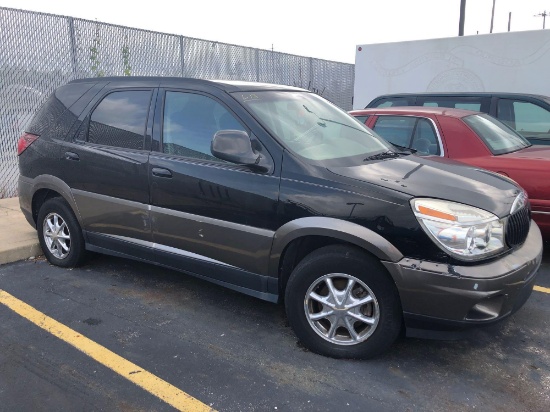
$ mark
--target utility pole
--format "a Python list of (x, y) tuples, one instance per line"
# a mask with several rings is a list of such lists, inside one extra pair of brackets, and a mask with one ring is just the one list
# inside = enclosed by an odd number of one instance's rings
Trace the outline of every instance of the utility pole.
[(547, 16), (550, 16), (550, 13), (547, 13), (546, 10), (542, 13), (540, 13), (536, 15), (533, 16), (536, 17), (543, 17), (543, 29), (545, 29), (545, 20)]
[(508, 27), (508, 32), (510, 32), (511, 24), (511, 22), (512, 12), (509, 12), (509, 16)]
[(464, 34), (465, 13), (466, 4), (466, 0), (461, 0), (460, 7), (459, 29), (459, 36), (463, 36)]
[(493, 0), (492, 13), (491, 18), (490, 33), (494, 32), (493, 31), (494, 14), (495, 10), (495, 6), (496, 0)]

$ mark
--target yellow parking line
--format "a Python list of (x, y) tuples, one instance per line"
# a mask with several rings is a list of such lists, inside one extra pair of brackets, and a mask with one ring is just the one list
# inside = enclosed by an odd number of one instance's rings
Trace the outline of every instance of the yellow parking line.
[(550, 294), (550, 288), (547, 288), (538, 286), (534, 286), (534, 290), (537, 291)]
[(181, 411), (214, 411), (210, 407), (165, 381), (77, 332), (44, 314), (6, 292), (0, 289), (0, 302), (21, 316), (48, 332), (73, 346), (90, 357), (177, 409)]

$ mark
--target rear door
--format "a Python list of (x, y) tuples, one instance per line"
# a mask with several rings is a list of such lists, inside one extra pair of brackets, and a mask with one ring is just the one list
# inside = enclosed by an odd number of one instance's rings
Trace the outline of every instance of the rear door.
[(132, 243), (151, 240), (151, 233), (148, 206), (149, 194), (148, 162), (151, 138), (146, 136), (147, 123), (151, 109), (151, 104), (156, 88), (115, 89), (107, 91), (96, 101), (91, 103), (92, 108), (84, 120), (75, 139), (67, 144), (66, 151), (62, 154), (66, 175), (65, 179), (71, 189), (83, 222), (89, 243), (109, 247), (109, 241), (120, 241)]
[[(221, 281), (240, 285), (250, 289), (263, 290), (259, 277), (248, 276), (245, 272), (266, 275), (269, 253), (275, 229), (280, 225), (276, 222), (280, 175), (275, 165), (274, 158), (254, 136), (253, 132), (233, 110), (231, 105), (211, 94), (189, 90), (160, 90), (155, 117), (154, 141), (159, 140), (158, 149), (151, 153), (149, 171), (151, 183), (151, 199), (153, 226), (153, 238), (159, 259), (172, 266), (178, 266), (184, 262), (189, 270)], [(243, 130), (252, 136), (257, 149), (266, 154), (273, 166), (270, 171), (259, 171), (217, 159), (211, 154), (210, 145), (213, 137), (217, 130)], [(216, 270), (222, 267), (226, 270)]]

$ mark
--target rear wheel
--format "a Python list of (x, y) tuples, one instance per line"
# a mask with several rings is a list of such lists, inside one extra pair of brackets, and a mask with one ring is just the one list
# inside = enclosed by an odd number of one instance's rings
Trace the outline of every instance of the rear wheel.
[(84, 246), (84, 241), (81, 228), (73, 212), (70, 207), (62, 198), (57, 197), (48, 200), (43, 204), (39, 211), (37, 223), (37, 227), (40, 244), (45, 255), (49, 262), (55, 265), (63, 267), (73, 267), (78, 266), (83, 263), (86, 254)]
[(398, 294), (392, 279), (377, 259), (358, 249), (351, 247), (339, 245), (324, 247), (313, 252), (304, 258), (293, 271), (288, 282), (285, 297), (287, 315), (291, 326), (300, 340), (308, 349), (323, 355), (339, 358), (369, 358), (386, 350), (398, 337), (402, 327), (402, 311)]

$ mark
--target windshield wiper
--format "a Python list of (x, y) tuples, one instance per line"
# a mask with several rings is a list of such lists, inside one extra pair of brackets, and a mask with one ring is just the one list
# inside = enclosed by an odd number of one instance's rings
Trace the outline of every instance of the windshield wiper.
[[(394, 146), (398, 148), (409, 152), (414, 154), (415, 153), (417, 152), (417, 149), (410, 148), (405, 146), (398, 145), (394, 143), (390, 143)], [(408, 153), (399, 153), (402, 154), (410, 154)]]
[(377, 160), (381, 160), (400, 157), (403, 154), (390, 151), (385, 151), (387, 152), (384, 152), (369, 156), (366, 158), (362, 160), (364, 161)]
[[(305, 105), (303, 105), (304, 109), (308, 112), (312, 114), (317, 117), (317, 118), (323, 122), (327, 122), (336, 124), (341, 125), (346, 127), (351, 128), (355, 130), (361, 131), (361, 130), (347, 124), (337, 121), (329, 119), (323, 118), (322, 118), (312, 111)], [(322, 126), (324, 127), (327, 125), (325, 124)], [(320, 125), (321, 125), (321, 123), (317, 123)]]

